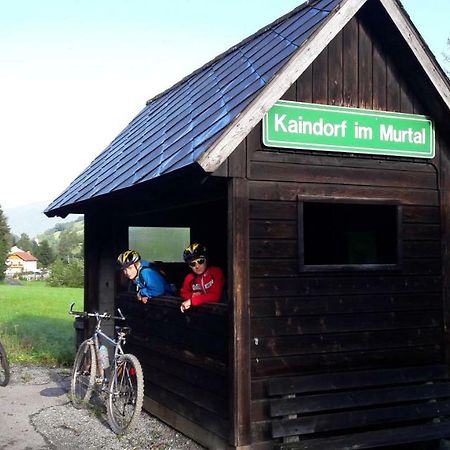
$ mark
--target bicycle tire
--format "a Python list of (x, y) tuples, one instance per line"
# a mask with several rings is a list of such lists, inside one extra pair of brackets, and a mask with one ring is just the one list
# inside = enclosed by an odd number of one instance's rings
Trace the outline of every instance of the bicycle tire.
[(85, 340), (80, 346), (77, 352), (72, 370), (71, 383), (71, 400), (74, 407), (81, 408), (85, 403), (89, 401), (94, 387), (97, 365), (96, 355), (94, 345), (90, 340)]
[(10, 368), (6, 352), (3, 346), (0, 341), (0, 386), (5, 386), (9, 383), (10, 379)]
[(112, 430), (117, 434), (123, 434), (134, 427), (139, 416), (142, 408), (144, 392), (144, 381), (142, 368), (139, 361), (134, 355), (128, 354), (124, 354), (119, 359), (115, 373), (112, 373), (108, 388), (107, 411), (108, 421)]

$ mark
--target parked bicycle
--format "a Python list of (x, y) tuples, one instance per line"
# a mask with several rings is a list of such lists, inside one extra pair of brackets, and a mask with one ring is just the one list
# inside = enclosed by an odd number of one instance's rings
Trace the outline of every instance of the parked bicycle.
[(10, 377), (10, 368), (6, 352), (3, 346), (0, 341), (0, 386), (5, 386), (9, 383)]
[[(123, 434), (134, 426), (142, 409), (144, 390), (143, 372), (139, 360), (133, 355), (124, 353), (122, 347), (131, 328), (116, 326), (117, 340), (112, 339), (101, 330), (101, 320), (126, 320), (119, 308), (118, 310), (119, 316), (112, 316), (105, 312), (104, 314), (73, 311), (74, 303), (70, 305), (69, 313), (77, 317), (93, 317), (97, 320), (93, 336), (84, 341), (80, 346), (75, 357), (71, 380), (71, 401), (77, 409), (89, 402), (94, 391), (106, 397), (107, 417), (112, 430), (118, 434)], [(114, 348), (114, 356), (110, 359), (106, 345)]]

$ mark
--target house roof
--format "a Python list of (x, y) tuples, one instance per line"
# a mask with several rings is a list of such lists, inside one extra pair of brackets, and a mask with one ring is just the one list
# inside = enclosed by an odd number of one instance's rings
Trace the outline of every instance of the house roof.
[(10, 254), (9, 257), (14, 256), (16, 256), (24, 261), (32, 262), (33, 261), (38, 261), (38, 259), (30, 253), (28, 252), (17, 252)]
[[(260, 120), (267, 111), (283, 94), (366, 2), (376, 0), (314, 0), (305, 3), (229, 50), (156, 97), (148, 101), (145, 107), (102, 153), (78, 176), (62, 194), (49, 205), (45, 212), (49, 216), (67, 213), (77, 204), (149, 181), (163, 175), (196, 163), (209, 173), (215, 171)], [(385, 8), (414, 52), (446, 104), (450, 109), (450, 90), (442, 71), (397, 0), (378, 0)]]

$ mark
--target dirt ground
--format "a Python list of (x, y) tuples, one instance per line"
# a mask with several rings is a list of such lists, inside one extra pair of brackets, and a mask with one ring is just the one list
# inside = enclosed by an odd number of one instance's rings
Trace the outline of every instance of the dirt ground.
[(101, 402), (96, 402), (92, 408), (78, 410), (73, 407), (69, 401), (67, 394), (70, 382), (70, 370), (37, 366), (13, 365), (10, 385), (0, 388), (0, 450), (77, 450), (81, 449), (88, 450), (202, 450), (201, 446), (174, 430), (146, 412), (142, 412), (137, 427), (130, 433), (121, 437), (116, 436), (110, 429), (106, 419), (106, 412)]

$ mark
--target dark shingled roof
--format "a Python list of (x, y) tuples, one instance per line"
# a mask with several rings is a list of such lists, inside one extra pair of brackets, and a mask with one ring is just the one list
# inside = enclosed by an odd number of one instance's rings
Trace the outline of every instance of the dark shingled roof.
[(49, 205), (45, 212), (50, 213), (90, 199), (139, 184), (180, 168), (193, 164), (224, 131), (236, 116), (245, 109), (268, 82), (284, 65), (294, 53), (320, 25), (340, 2), (339, 0), (320, 0), (307, 2), (218, 57), (155, 98), (147, 102), (146, 106), (137, 116), (97, 158), (80, 174), (60, 196)]

